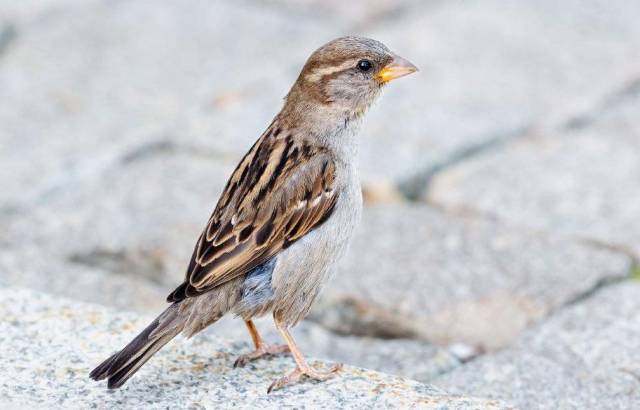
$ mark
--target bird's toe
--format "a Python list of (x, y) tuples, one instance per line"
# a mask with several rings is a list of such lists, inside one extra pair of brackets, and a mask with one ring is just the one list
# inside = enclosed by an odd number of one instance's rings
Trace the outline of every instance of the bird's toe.
[(250, 362), (262, 358), (266, 357), (290, 352), (289, 346), (285, 345), (263, 345), (259, 348), (250, 353), (239, 356), (234, 363), (233, 367), (235, 368), (244, 366)]

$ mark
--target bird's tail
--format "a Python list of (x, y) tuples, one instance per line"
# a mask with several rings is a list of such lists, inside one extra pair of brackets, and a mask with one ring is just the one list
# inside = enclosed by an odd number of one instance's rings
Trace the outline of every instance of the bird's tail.
[(160, 349), (183, 330), (185, 323), (184, 317), (179, 316), (179, 303), (174, 303), (160, 315), (145, 329), (126, 346), (120, 351), (114, 354), (98, 366), (90, 373), (90, 377), (95, 380), (108, 379), (108, 388), (113, 389), (121, 387), (126, 381)]

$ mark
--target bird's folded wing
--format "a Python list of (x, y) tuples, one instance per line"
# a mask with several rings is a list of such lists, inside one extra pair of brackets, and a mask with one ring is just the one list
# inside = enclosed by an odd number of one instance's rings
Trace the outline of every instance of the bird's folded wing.
[(168, 301), (174, 302), (204, 293), (247, 272), (266, 261), (321, 224), (331, 215), (337, 200), (337, 193), (335, 189), (335, 164), (327, 152), (291, 138), (267, 139), (263, 137), (247, 154), (231, 177), (212, 216), (197, 242), (186, 276), (185, 282), (168, 297)]

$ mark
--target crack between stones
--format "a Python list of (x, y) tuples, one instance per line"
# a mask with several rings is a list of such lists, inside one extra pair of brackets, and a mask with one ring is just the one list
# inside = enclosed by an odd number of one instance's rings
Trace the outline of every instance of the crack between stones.
[(424, 170), (413, 175), (398, 183), (399, 191), (408, 202), (417, 202), (425, 193), (429, 191), (431, 181), (436, 175), (449, 168), (501, 146), (509, 142), (528, 136), (533, 128), (531, 125), (525, 125), (485, 139), (481, 142), (458, 150), (441, 161), (431, 166)]
[(549, 317), (569, 307), (586, 301), (601, 291), (609, 287), (634, 279), (640, 269), (640, 262), (638, 258), (632, 251), (621, 245), (611, 244), (596, 239), (586, 238), (578, 238), (577, 242), (581, 243), (594, 248), (602, 249), (621, 254), (629, 259), (629, 267), (626, 275), (617, 277), (605, 277), (600, 279), (590, 288), (582, 292), (551, 311), (547, 317)]
[[(417, 202), (429, 191), (431, 182), (436, 175), (452, 167), (519, 139), (528, 138), (536, 127), (534, 122), (490, 137), (482, 142), (460, 149), (449, 155), (441, 161), (397, 183), (398, 191), (403, 195), (404, 199), (410, 202)], [(593, 125), (602, 115), (625, 104), (629, 99), (640, 96), (640, 75), (626, 82), (622, 86), (618, 87), (595, 103), (593, 108), (570, 116), (558, 125), (548, 127), (558, 133), (581, 130)]]
[(115, 276), (127, 276), (134, 278), (142, 279), (156, 286), (162, 285), (163, 287), (172, 286), (172, 282), (168, 281), (168, 274), (164, 259), (161, 254), (152, 250), (138, 249), (118, 249), (96, 248), (89, 251), (83, 252), (76, 252), (69, 254), (66, 258), (67, 262), (77, 265), (85, 266), (101, 270)]
[(141, 161), (146, 161), (162, 155), (184, 155), (196, 158), (210, 159), (215, 158), (219, 161), (233, 163), (238, 157), (230, 152), (224, 152), (194, 145), (177, 144), (169, 139), (168, 138), (152, 141), (147, 141), (125, 150), (125, 151), (110, 158), (98, 159), (99, 165), (94, 171), (88, 172), (81, 170), (69, 176), (54, 176), (49, 179), (49, 184), (38, 191), (33, 197), (25, 202), (18, 202), (6, 204), (0, 209), (0, 215), (27, 215), (36, 204), (52, 200), (59, 192), (63, 191), (65, 187), (77, 185), (77, 183), (90, 183), (99, 179), (112, 172), (117, 172), (123, 166), (128, 166)]
[(587, 128), (595, 123), (601, 115), (620, 106), (630, 99), (640, 95), (640, 76), (632, 79), (616, 89), (612, 92), (604, 97), (598, 102), (591, 109), (581, 113), (576, 114), (567, 119), (560, 127), (560, 131), (575, 131)]
[[(76, 172), (75, 175), (69, 176), (42, 189), (36, 196), (32, 204), (39, 204), (49, 200), (54, 197), (64, 187), (69, 185), (74, 181), (82, 180), (89, 181), (95, 181), (110, 173), (115, 172), (122, 166), (127, 166), (142, 161), (150, 160), (157, 156), (166, 155), (179, 155), (183, 154), (189, 156), (203, 158), (216, 158), (231, 162), (237, 158), (231, 153), (214, 150), (192, 145), (184, 145), (178, 144), (168, 139), (163, 139), (154, 141), (148, 141), (128, 149), (112, 158), (102, 160), (103, 164), (86, 179), (81, 176), (85, 173), (81, 171)], [(28, 208), (30, 204), (25, 204)]]
[[(605, 250), (622, 255), (628, 259), (629, 263), (627, 274), (623, 276), (602, 278), (596, 282), (593, 286), (561, 304), (561, 305), (549, 311), (542, 320), (546, 320), (553, 315), (565, 308), (587, 300), (604, 288), (618, 284), (629, 280), (640, 279), (640, 257), (627, 247), (621, 244), (609, 243), (595, 238), (567, 235), (567, 240), (595, 249)], [(460, 209), (453, 210), (444, 208), (440, 204), (427, 201), (428, 205), (438, 209), (442, 212), (457, 216), (463, 215), (477, 219), (494, 222), (513, 229), (521, 230), (527, 232), (531, 235), (556, 235), (559, 233), (548, 229), (538, 228), (538, 229), (520, 225), (506, 224), (500, 221), (497, 215), (491, 213), (474, 210)]]
[[(634, 251), (622, 244), (605, 242), (599, 239), (595, 238), (573, 235), (566, 235), (566, 240), (596, 249), (605, 250), (622, 255), (628, 259), (629, 263), (629, 268), (626, 276), (603, 278), (593, 286), (549, 312), (543, 320), (545, 320), (551, 315), (567, 306), (578, 303), (587, 299), (602, 289), (629, 280), (640, 279), (640, 255), (636, 255)], [(466, 217), (500, 224), (500, 225), (526, 232), (530, 235), (542, 235), (547, 236), (558, 235), (558, 232), (543, 228), (530, 227), (523, 225), (505, 223), (499, 219), (498, 215), (488, 212), (458, 207), (453, 209), (444, 207), (439, 203), (426, 200), (426, 204), (446, 214), (461, 217)]]
[(602, 290), (606, 288), (629, 280), (630, 275), (622, 277), (607, 277), (599, 279), (593, 286), (577, 295), (556, 308), (550, 311), (546, 319), (562, 311), (566, 308), (584, 302), (592, 297)]
[(137, 146), (120, 155), (119, 159), (115, 161), (117, 164), (128, 165), (138, 162), (151, 159), (157, 156), (164, 155), (175, 155), (184, 154), (188, 156), (203, 158), (215, 158), (219, 160), (231, 161), (237, 157), (234, 154), (213, 149), (205, 148), (199, 146), (193, 145), (178, 144), (167, 137), (166, 139), (157, 140), (144, 143)]
[[(475, 355), (464, 361), (460, 361), (460, 365), (443, 371), (437, 377), (443, 376), (460, 368), (484, 356), (494, 354), (509, 347), (525, 332), (533, 325), (538, 326), (547, 321), (567, 308), (584, 302), (591, 298), (603, 290), (609, 287), (632, 280), (640, 280), (640, 263), (633, 253), (623, 247), (608, 244), (589, 239), (579, 239), (577, 241), (593, 247), (597, 247), (624, 254), (630, 259), (630, 265), (627, 276), (602, 278), (596, 282), (593, 286), (577, 295), (554, 309), (552, 309), (542, 318), (530, 324), (511, 342), (502, 348), (495, 351), (482, 351)], [(564, 364), (556, 361), (554, 357), (549, 357), (545, 355), (546, 359), (552, 361), (564, 368)], [(640, 375), (626, 371), (635, 379), (640, 381)], [(625, 368), (620, 370), (625, 372)]]
[(625, 246), (620, 244), (610, 243), (594, 238), (582, 237), (578, 237), (577, 240), (579, 242), (592, 247), (603, 249), (622, 254), (627, 257), (630, 261), (631, 269), (635, 268), (640, 267), (640, 260), (638, 256), (632, 250)]
[(17, 40), (18, 36), (18, 31), (16, 27), (12, 24), (7, 24), (0, 29), (0, 60), (12, 44)]

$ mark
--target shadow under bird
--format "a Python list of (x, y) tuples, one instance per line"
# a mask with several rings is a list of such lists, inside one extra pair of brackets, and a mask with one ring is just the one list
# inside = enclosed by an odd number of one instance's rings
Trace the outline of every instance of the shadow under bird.
[[(172, 304), (123, 349), (110, 357), (92, 371), (90, 377), (96, 380), (108, 379), (108, 388), (119, 388), (155, 353), (181, 332), (189, 338), (230, 312), (243, 319), (255, 346), (255, 351), (238, 357), (235, 367), (268, 355), (291, 352), (296, 364), (295, 370), (272, 383), (268, 392), (307, 377), (321, 381), (331, 377), (342, 367), (338, 364), (323, 372), (309, 366), (288, 330), (305, 317), (324, 284), (330, 279), (337, 261), (345, 252), (362, 210), (361, 188), (357, 168), (357, 136), (363, 116), (389, 81), (417, 71), (414, 65), (393, 53), (379, 41), (360, 37), (342, 37), (325, 44), (311, 55), (285, 99), (284, 106), (266, 130), (240, 162), (230, 178), (206, 226), (198, 239), (183, 282), (166, 299)], [(270, 312), (287, 345), (268, 345), (263, 342), (252, 320)]]

